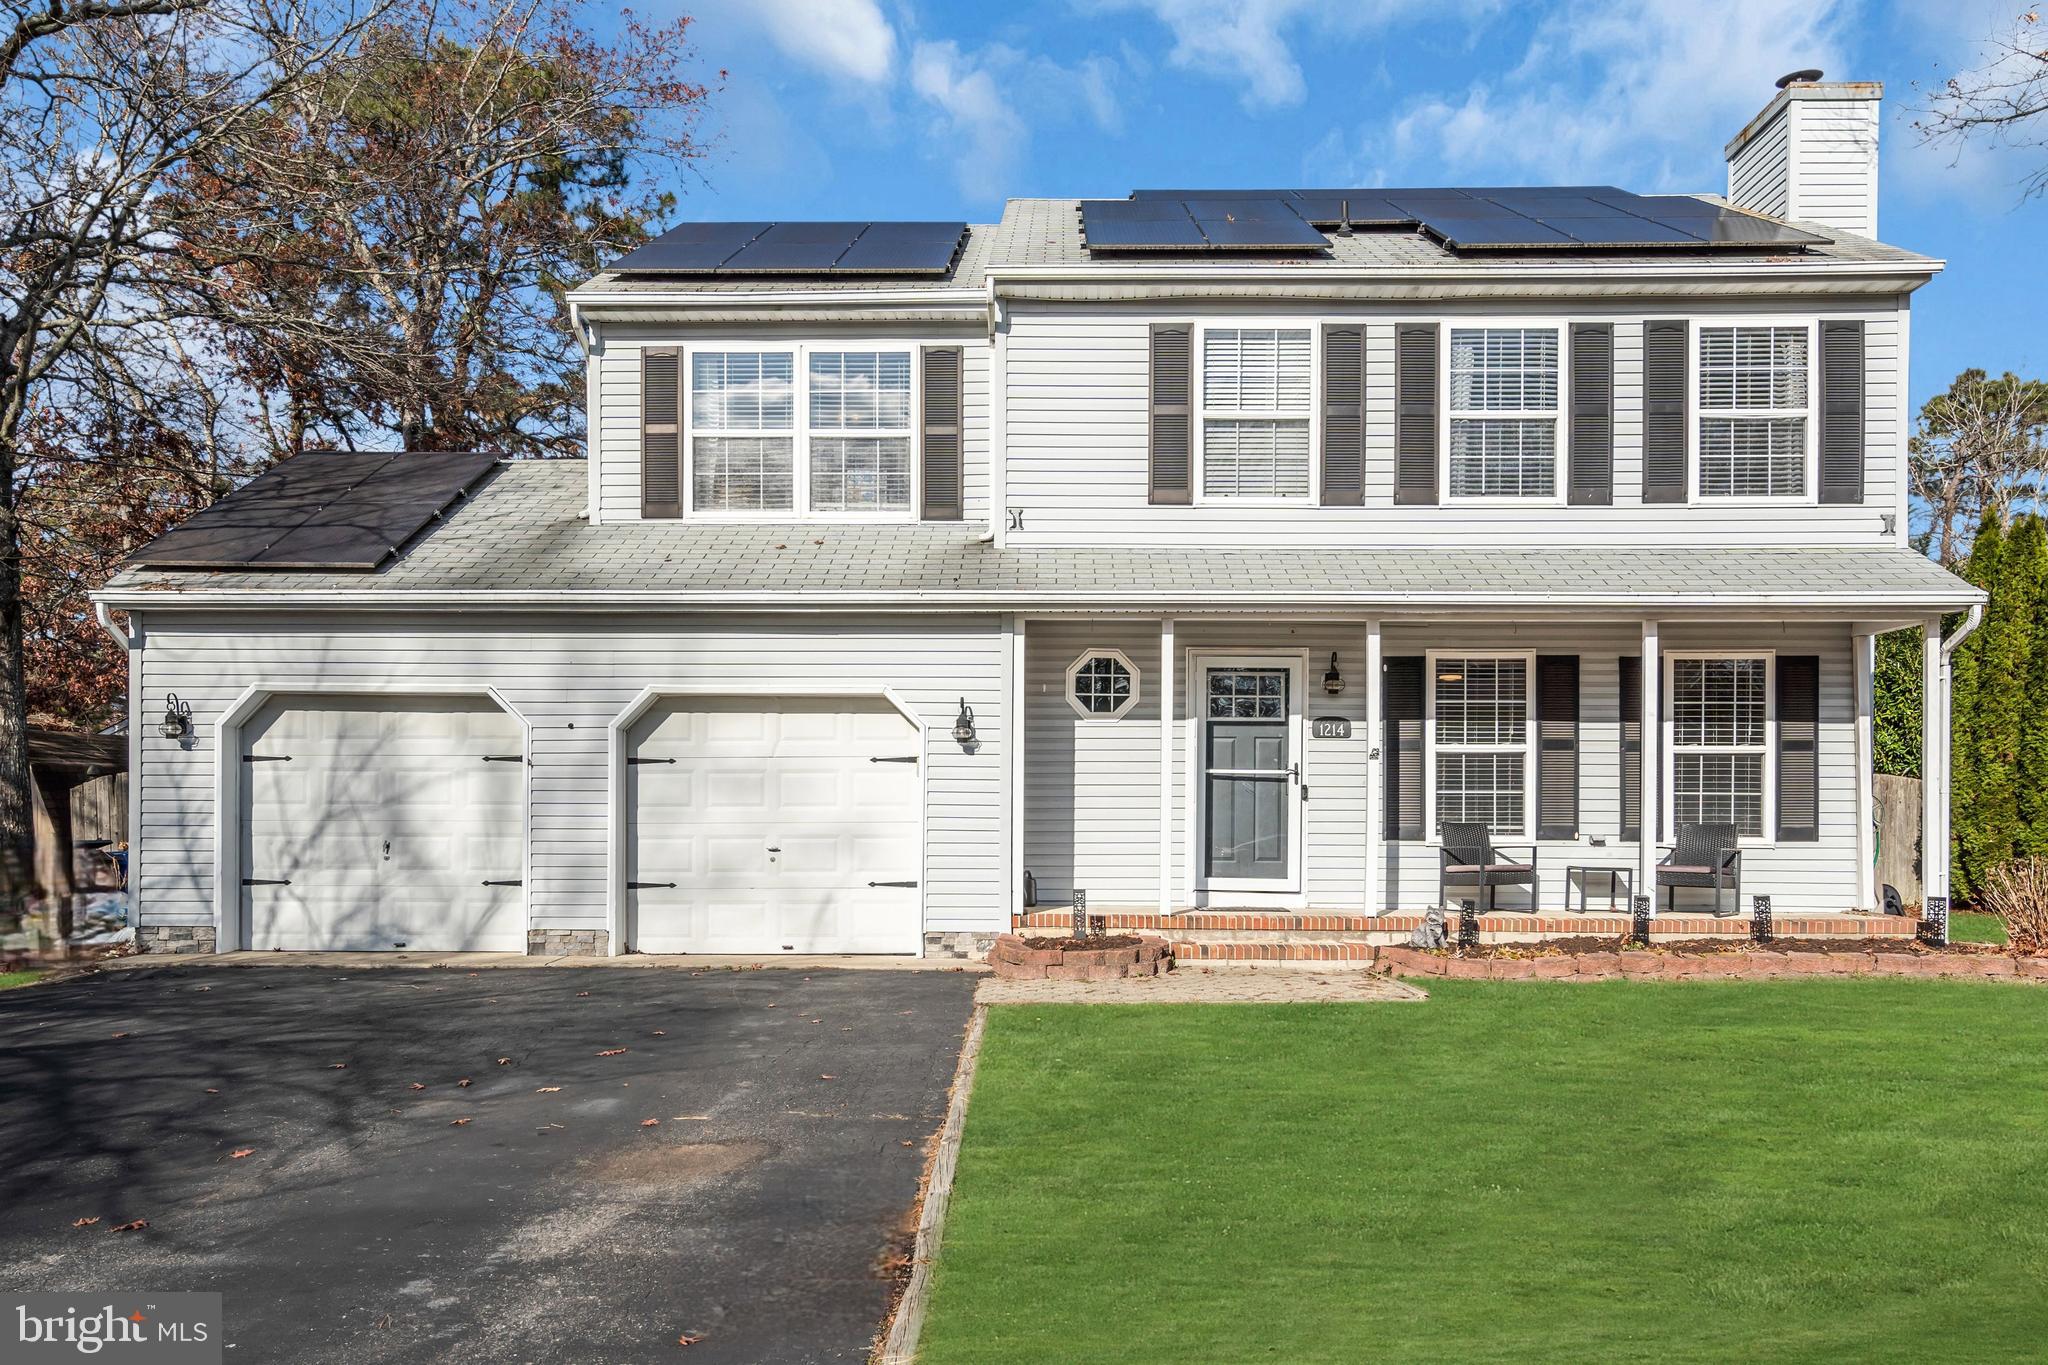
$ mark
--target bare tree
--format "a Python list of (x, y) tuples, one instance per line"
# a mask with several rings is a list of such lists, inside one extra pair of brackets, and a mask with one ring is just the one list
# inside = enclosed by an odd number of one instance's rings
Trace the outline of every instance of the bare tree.
[[(1986, 39), (1978, 65), (1951, 78), (1926, 96), (1915, 125), (1927, 142), (1957, 147), (1974, 140), (2048, 154), (2048, 65), (2048, 26), (2043, 25), (2038, 5), (2018, 15), (2009, 28)], [(2044, 156), (2021, 180), (2023, 199), (2048, 191), (2048, 155)]]
[(1924, 503), (1930, 550), (1941, 564), (1953, 567), (1966, 555), (1977, 527), (1990, 519), (2004, 529), (2017, 512), (2039, 509), (2048, 480), (2048, 384), (2005, 374), (1995, 380), (1976, 368), (1960, 374), (1948, 390), (1924, 403), (1909, 450), (1911, 492)]
[(380, 2), (362, 0), (363, 9), (333, 8), (349, 0), (50, 0), (40, 8), (9, 4), (0, 17), (0, 191), (0, 854), (27, 849), (29, 816), (19, 496), (24, 426), (38, 410), (62, 405), (99, 333), (134, 327), (126, 292), (181, 235), (178, 206), (164, 192), (174, 173), (191, 159), (257, 133), (257, 115), (351, 45)]

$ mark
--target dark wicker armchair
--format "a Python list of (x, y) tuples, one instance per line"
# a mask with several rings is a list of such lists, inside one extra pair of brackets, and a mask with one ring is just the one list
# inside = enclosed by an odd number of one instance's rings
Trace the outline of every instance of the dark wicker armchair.
[(1534, 845), (1529, 846), (1527, 862), (1513, 861), (1491, 842), (1489, 828), (1484, 824), (1447, 822), (1441, 827), (1439, 905), (1448, 906), (1447, 889), (1452, 881), (1477, 883), (1482, 888), (1483, 910), (1492, 911), (1495, 890), (1500, 885), (1525, 885), (1531, 888), (1531, 909), (1537, 905), (1537, 875)]
[(1667, 889), (1667, 911), (1675, 911), (1675, 890), (1681, 887), (1714, 889), (1714, 914), (1723, 914), (1723, 889), (1733, 892), (1739, 908), (1741, 860), (1738, 832), (1734, 824), (1680, 823), (1674, 848), (1656, 867), (1656, 886)]

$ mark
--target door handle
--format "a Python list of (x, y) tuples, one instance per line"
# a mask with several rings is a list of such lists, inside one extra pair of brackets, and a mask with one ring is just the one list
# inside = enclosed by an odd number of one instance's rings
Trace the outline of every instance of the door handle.
[(382, 842), (382, 855), (384, 860), (389, 860), (391, 853), (391, 842), (387, 839)]

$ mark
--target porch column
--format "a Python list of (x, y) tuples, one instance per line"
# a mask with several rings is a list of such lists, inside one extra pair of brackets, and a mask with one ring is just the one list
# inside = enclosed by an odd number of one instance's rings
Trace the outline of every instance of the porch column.
[(1662, 774), (1661, 665), (1658, 621), (1644, 620), (1641, 626), (1641, 656), (1640, 677), (1641, 709), (1640, 726), (1641, 736), (1639, 809), (1641, 821), (1636, 895), (1650, 895), (1653, 912), (1656, 904), (1655, 869), (1662, 823), (1659, 801)]
[(1026, 908), (1024, 895), (1026, 795), (1026, 697), (1027, 619), (1020, 615), (1004, 616), (1006, 644), (1005, 658), (1007, 677), (1007, 733), (1010, 737), (1007, 791), (1008, 850), (1004, 872), (1008, 883), (1003, 900), (1014, 930)]
[(1923, 900), (1949, 896), (1949, 831), (1948, 700), (1941, 648), (1943, 621), (1938, 615), (1923, 622), (1923, 663), (1922, 832), (1921, 839)]
[(1873, 781), (1874, 767), (1874, 673), (1875, 635), (1867, 632), (1852, 633), (1852, 654), (1854, 663), (1855, 747), (1856, 774), (1855, 803), (1857, 872), (1855, 884), (1855, 909), (1867, 913), (1876, 909)]
[(1159, 699), (1160, 721), (1158, 820), (1159, 914), (1170, 915), (1174, 910), (1173, 813), (1173, 764), (1175, 725), (1175, 621), (1165, 617), (1160, 623)]
[(1383, 814), (1382, 695), (1382, 638), (1380, 618), (1366, 621), (1364, 685), (1364, 738), (1368, 760), (1366, 776), (1364, 858), (1364, 913), (1377, 916), (1386, 908), (1381, 886), (1381, 853), (1384, 834)]

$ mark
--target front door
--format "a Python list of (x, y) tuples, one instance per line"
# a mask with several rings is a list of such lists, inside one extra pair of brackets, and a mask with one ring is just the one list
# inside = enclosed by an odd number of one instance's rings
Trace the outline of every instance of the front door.
[(1213, 890), (1288, 892), (1297, 889), (1299, 775), (1297, 728), (1300, 680), (1299, 665), (1283, 660), (1235, 660), (1205, 665), (1201, 677), (1203, 727), (1204, 817), (1203, 867), (1206, 885)]

